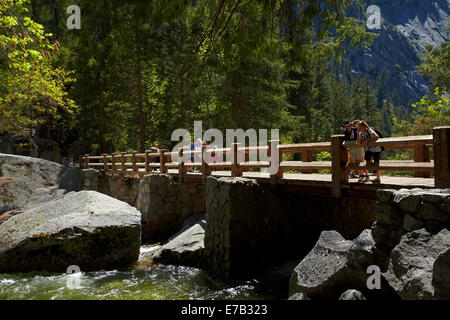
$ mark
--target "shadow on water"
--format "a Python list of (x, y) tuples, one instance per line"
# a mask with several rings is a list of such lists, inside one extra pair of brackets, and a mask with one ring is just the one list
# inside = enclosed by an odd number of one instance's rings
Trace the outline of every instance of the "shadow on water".
[[(280, 297), (268, 292), (266, 287), (256, 280), (223, 281), (213, 278), (202, 270), (196, 268), (165, 265), (160, 265), (159, 267), (142, 270), (131, 268), (119, 270), (81, 273), (75, 275), (47, 273), (43, 272), (23, 274), (0, 274), (0, 300), (10, 299), (71, 300), (76, 299), (123, 300), (188, 300), (192, 299), (205, 300), (219, 299), (224, 300), (265, 299), (280, 299)], [(79, 280), (73, 288), (73, 280), (75, 276)]]

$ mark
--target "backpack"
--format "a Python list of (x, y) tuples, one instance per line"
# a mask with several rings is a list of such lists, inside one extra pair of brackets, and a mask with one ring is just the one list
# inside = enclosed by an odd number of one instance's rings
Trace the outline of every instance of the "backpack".
[[(375, 132), (379, 137), (379, 138), (383, 138), (383, 135), (382, 134), (378, 129), (374, 128), (373, 129)], [(381, 150), (383, 151), (386, 149), (382, 146), (381, 145)]]

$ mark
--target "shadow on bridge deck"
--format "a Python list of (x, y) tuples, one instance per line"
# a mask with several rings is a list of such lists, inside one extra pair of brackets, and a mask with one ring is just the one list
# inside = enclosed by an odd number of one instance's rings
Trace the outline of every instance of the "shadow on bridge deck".
[[(381, 175), (381, 184), (374, 184), (371, 182), (363, 183), (359, 183), (357, 179), (350, 179), (349, 182), (342, 184), (342, 196), (363, 198), (376, 199), (376, 190), (381, 189), (407, 189), (422, 188), (426, 189), (435, 187), (435, 182), (434, 178), (426, 178), (403, 176), (393, 176)], [(276, 185), (272, 185), (272, 188), (277, 188), (282, 191), (291, 192), (300, 192), (310, 194), (314, 194), (331, 195), (332, 179), (331, 174), (325, 174), (313, 173), (309, 174), (295, 173), (284, 173), (283, 178), (280, 179)], [(270, 187), (270, 179), (268, 173), (252, 172), (244, 172), (242, 176), (244, 178), (255, 179), (262, 184)], [(184, 175), (184, 181), (189, 182), (202, 182), (202, 174), (198, 172), (192, 172)], [(214, 171), (211, 176), (218, 177), (231, 177), (231, 171)], [(176, 181), (178, 178), (178, 170), (173, 169), (168, 172)]]

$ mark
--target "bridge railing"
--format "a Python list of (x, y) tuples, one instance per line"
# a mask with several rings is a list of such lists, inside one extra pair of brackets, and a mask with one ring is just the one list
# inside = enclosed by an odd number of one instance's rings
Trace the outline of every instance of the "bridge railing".
[[(156, 153), (149, 151), (142, 153), (135, 152), (96, 156), (86, 155), (80, 158), (80, 167), (103, 169), (107, 174), (116, 175), (121, 175), (138, 178), (153, 172), (167, 173), (169, 169), (178, 169), (178, 175), (181, 180), (187, 175), (189, 170), (195, 167), (201, 168), (202, 179), (206, 180), (206, 176), (211, 175), (213, 170), (230, 170), (233, 177), (242, 176), (244, 171), (262, 168), (270, 168), (269, 174), (271, 183), (277, 183), (283, 176), (284, 171), (290, 169), (299, 170), (303, 173), (310, 173), (314, 170), (330, 170), (332, 177), (332, 195), (340, 197), (342, 184), (348, 182), (348, 171), (355, 168), (372, 170), (401, 171), (413, 172), (415, 176), (428, 177), (434, 172), (435, 188), (450, 188), (450, 168), (449, 164), (450, 152), (450, 127), (439, 127), (433, 129), (433, 135), (381, 138), (374, 142), (369, 143), (368, 146), (380, 146), (387, 150), (413, 150), (413, 159), (398, 161), (382, 161), (378, 164), (368, 163), (364, 165), (348, 163), (348, 150), (355, 145), (344, 142), (344, 135), (331, 136), (331, 142), (291, 144), (280, 144), (279, 140), (269, 141), (269, 146), (249, 147), (244, 147), (237, 143), (233, 143), (230, 148), (210, 149), (205, 145), (200, 150), (193, 150), (179, 149), (177, 153), (163, 149)], [(331, 161), (313, 161), (313, 155), (317, 152), (331, 152)], [(301, 161), (291, 161), (283, 160), (283, 154), (302, 154)], [(211, 163), (203, 156), (209, 154), (215, 153), (216, 162)], [(249, 161), (250, 155), (258, 154), (257, 161)], [(430, 160), (430, 149), (433, 149), (434, 161)], [(176, 162), (176, 156), (180, 159), (189, 159)], [(271, 167), (275, 163), (280, 165)]]

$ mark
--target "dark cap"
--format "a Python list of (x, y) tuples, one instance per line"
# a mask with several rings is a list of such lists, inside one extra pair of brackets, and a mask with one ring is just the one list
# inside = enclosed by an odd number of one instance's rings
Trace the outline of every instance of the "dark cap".
[(346, 120), (343, 124), (344, 128), (345, 127), (352, 124), (350, 122), (349, 120)]

